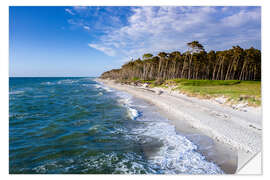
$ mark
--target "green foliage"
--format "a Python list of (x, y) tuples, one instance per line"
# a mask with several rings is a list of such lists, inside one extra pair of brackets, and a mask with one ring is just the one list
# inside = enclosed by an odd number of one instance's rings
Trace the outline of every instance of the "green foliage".
[(146, 83), (150, 84), (154, 83), (155, 80), (140, 80), (141, 83)]
[(238, 80), (194, 80), (180, 79), (177, 79), (173, 80), (174, 82), (182, 84), (180, 85), (189, 86), (209, 86), (226, 85), (231, 85), (238, 84), (242, 81)]
[(187, 80), (180, 79), (176, 80), (172, 80), (177, 83), (177, 89), (192, 96), (211, 97), (216, 97), (223, 96), (227, 97), (230, 101), (236, 103), (241, 101), (246, 102), (250, 105), (255, 106), (257, 106), (261, 104), (261, 82), (259, 81), (243, 81), (231, 80), (227, 81), (217, 80)]
[(153, 57), (153, 55), (149, 53), (143, 55), (143, 59), (148, 59)]
[(188, 47), (189, 45), (190, 49), (191, 47), (193, 52), (197, 52), (204, 51), (203, 45), (202, 45), (197, 41), (193, 41), (188, 43), (187, 44)]
[(136, 81), (141, 80), (137, 77), (133, 77), (132, 80), (132, 81)]
[[(230, 49), (222, 51), (213, 51), (206, 52), (201, 44), (197, 41), (193, 41), (188, 43), (189, 51), (183, 53), (176, 51), (170, 53), (162, 52), (159, 53), (155, 56), (149, 53), (143, 54), (143, 60), (140, 59), (132, 60), (126, 63), (119, 69), (115, 69), (105, 72), (101, 76), (101, 78), (128, 80), (135, 81), (139, 79), (144, 80), (163, 79), (161, 80), (176, 79), (203, 80), (206, 80), (206, 81), (188, 81), (186, 85), (201, 86), (211, 83), (211, 85), (230, 85), (241, 82), (239, 81), (226, 81), (229, 80), (261, 80), (261, 51), (252, 47), (248, 49), (244, 49), (239, 46), (234, 46)], [(223, 82), (214, 81), (208, 82), (207, 81), (208, 80), (227, 80)], [(169, 83), (175, 83), (174, 81)]]

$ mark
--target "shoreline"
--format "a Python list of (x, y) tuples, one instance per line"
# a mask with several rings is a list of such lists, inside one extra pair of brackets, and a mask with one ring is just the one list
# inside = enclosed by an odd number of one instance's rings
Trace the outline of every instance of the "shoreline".
[[(136, 86), (116, 84), (111, 80), (97, 79), (97, 81), (117, 90), (124, 91), (136, 97), (144, 100), (156, 106), (161, 114), (168, 118), (175, 127), (177, 131), (183, 133), (188, 136), (191, 141), (195, 140), (197, 138), (192, 137), (192, 134), (199, 134), (212, 139), (214, 144), (214, 155), (204, 148), (198, 150), (206, 157), (206, 159), (214, 162), (221, 167), (225, 173), (232, 174), (242, 168), (249, 158), (261, 151), (261, 111), (252, 108), (247, 111), (236, 110), (226, 106), (209, 101), (186, 96), (175, 92), (170, 92), (163, 89), (148, 88), (144, 88)], [(196, 142), (202, 147), (207, 146), (202, 143), (204, 142)]]

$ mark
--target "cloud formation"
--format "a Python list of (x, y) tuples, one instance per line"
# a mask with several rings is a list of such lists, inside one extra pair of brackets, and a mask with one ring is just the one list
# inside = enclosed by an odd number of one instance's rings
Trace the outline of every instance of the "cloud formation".
[(88, 46), (90, 47), (98, 50), (101, 51), (109, 56), (115, 56), (116, 53), (115, 52), (112, 48), (108, 47), (101, 46), (97, 44), (90, 44), (89, 42)]
[[(116, 14), (116, 8), (112, 7), (106, 10), (101, 8), (97, 8), (90, 13), (92, 18), (89, 17), (90, 8), (79, 9), (79, 13), (84, 14), (77, 23), (86, 30), (85, 26), (94, 31), (95, 29), (100, 31), (100, 36), (93, 42), (89, 43), (89, 47), (99, 50), (110, 56), (114, 56), (131, 57), (136, 58), (145, 53), (156, 53), (160, 51), (173, 51), (175, 50), (186, 51), (186, 43), (194, 40), (198, 40), (204, 45), (206, 50), (214, 49), (215, 50), (222, 50), (226, 48), (231, 48), (232, 45), (239, 45), (248, 48), (247, 46), (260, 46), (261, 31), (260, 27), (261, 23), (261, 11), (260, 7), (181, 7), (171, 6), (169, 7), (130, 7), (124, 18), (121, 14), (125, 12), (118, 11)], [(89, 23), (93, 18), (93, 14), (97, 15), (94, 23)], [(103, 14), (101, 19), (99, 15)]]
[(65, 11), (72, 15), (75, 15), (75, 13), (72, 13), (74, 12), (70, 9), (65, 9)]
[(87, 30), (90, 30), (90, 27), (85, 25), (82, 27)]

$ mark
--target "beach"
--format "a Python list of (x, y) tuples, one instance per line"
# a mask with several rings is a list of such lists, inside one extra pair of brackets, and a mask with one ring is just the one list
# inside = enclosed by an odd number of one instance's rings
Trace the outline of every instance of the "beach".
[[(213, 161), (221, 167), (224, 172), (231, 173), (236, 172), (252, 157), (256, 154), (261, 151), (262, 143), (262, 126), (261, 121), (262, 117), (261, 112), (261, 108), (245, 107), (238, 106), (230, 107), (217, 100), (200, 99), (193, 97), (189, 97), (183, 94), (177, 92), (159, 88), (149, 88), (138, 86), (122, 85), (110, 80), (98, 79), (98, 81), (111, 88), (126, 92), (138, 98), (140, 98), (158, 107), (161, 114), (165, 115), (175, 126), (177, 131), (190, 135), (198, 134), (203, 135), (207, 138), (211, 138), (215, 144), (214, 149), (215, 153), (209, 153), (203, 140), (197, 143), (202, 146), (201, 153), (208, 159)], [(191, 140), (196, 141), (196, 137), (189, 136)]]

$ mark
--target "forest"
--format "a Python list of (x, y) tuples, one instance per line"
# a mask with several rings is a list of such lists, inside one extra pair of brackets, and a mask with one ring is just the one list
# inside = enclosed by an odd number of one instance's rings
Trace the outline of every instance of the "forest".
[(261, 80), (261, 51), (252, 47), (248, 49), (244, 49), (239, 46), (234, 46), (230, 49), (221, 51), (212, 51), (206, 52), (202, 44), (197, 41), (194, 41), (187, 43), (188, 50), (182, 53), (178, 51), (168, 53), (164, 52), (160, 52), (155, 56), (149, 53), (144, 54), (142, 57), (135, 60), (131, 60), (123, 65), (120, 69), (114, 69), (103, 73), (100, 78), (119, 80), (130, 80), (134, 79), (151, 80), (164, 80), (180, 78), (181, 79), (215, 80)]

